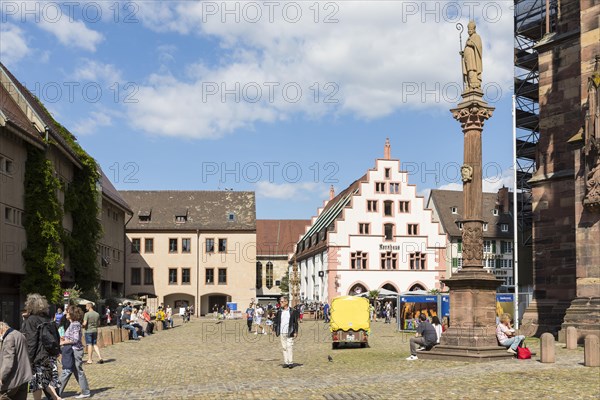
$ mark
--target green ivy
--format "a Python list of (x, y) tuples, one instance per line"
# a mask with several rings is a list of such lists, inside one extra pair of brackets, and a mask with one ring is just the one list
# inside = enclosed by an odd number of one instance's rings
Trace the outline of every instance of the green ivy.
[(63, 237), (62, 219), (63, 215), (61, 207), (57, 197), (57, 192), (60, 188), (60, 180), (54, 176), (54, 170), (51, 162), (46, 159), (45, 152), (31, 145), (27, 145), (27, 158), (25, 172), (25, 212), (24, 225), (27, 237), (27, 247), (23, 252), (26, 274), (22, 284), (22, 290), (26, 293), (39, 293), (45, 296), (51, 303), (59, 303), (62, 297), (60, 272), (64, 266), (63, 259), (60, 251)]
[(94, 291), (100, 281), (100, 267), (98, 261), (98, 242), (102, 235), (102, 226), (98, 218), (99, 212), (99, 206), (98, 199), (100, 195), (97, 184), (100, 178), (96, 161), (88, 155), (83, 153), (79, 155), (83, 168), (75, 170), (73, 180), (67, 188), (65, 199), (65, 211), (70, 212), (73, 222), (73, 229), (70, 236), (67, 240), (67, 246), (71, 267), (74, 273), (75, 282), (84, 292), (89, 293)]

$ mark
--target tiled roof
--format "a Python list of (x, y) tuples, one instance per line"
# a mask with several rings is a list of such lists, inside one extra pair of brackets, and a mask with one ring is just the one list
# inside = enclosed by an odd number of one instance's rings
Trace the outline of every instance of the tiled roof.
[(55, 122), (53, 118), (34, 95), (12, 74), (8, 68), (0, 62), (0, 67), (6, 74), (33, 110), (49, 129), (49, 134), (56, 142), (60, 144), (64, 151), (68, 153), (74, 160), (79, 160), (79, 158), (75, 152), (63, 137), (60, 132), (62, 130), (65, 134), (72, 135), (74, 140), (77, 139), (69, 132), (64, 128), (62, 128)]
[[(458, 237), (462, 236), (462, 232), (458, 227), (457, 222), (463, 219), (463, 191), (440, 190), (433, 189), (430, 194), (432, 203), (429, 206), (436, 209), (445, 233), (453, 237)], [(488, 230), (483, 232), (483, 236), (487, 238), (512, 238), (513, 234), (513, 219), (512, 214), (499, 211), (497, 216), (493, 216), (493, 210), (499, 208), (498, 203), (498, 193), (483, 193), (482, 220), (488, 223)], [(508, 232), (501, 232), (501, 224), (508, 224)], [(456, 207), (456, 214), (452, 213), (452, 207)], [(511, 200), (512, 205), (512, 196), (509, 196)]]
[(257, 256), (266, 255), (287, 255), (294, 252), (294, 246), (310, 224), (311, 220), (256, 220), (256, 230), (257, 236), (256, 240), (257, 250)]
[(362, 176), (362, 177), (355, 181), (327, 203), (323, 210), (319, 215), (314, 223), (304, 235), (301, 240), (305, 240), (309, 238), (330, 226), (332, 222), (336, 220), (343, 210), (346, 205), (350, 202), (351, 196), (357, 192), (359, 188), (359, 184), (366, 179), (366, 174)]
[(0, 110), (7, 119), (7, 123), (11, 124), (19, 129), (26, 134), (29, 138), (38, 142), (43, 141), (39, 133), (32, 125), (28, 118), (10, 95), (4, 86), (0, 84)]
[(101, 181), (102, 193), (129, 213), (133, 213), (133, 212), (127, 203), (113, 185), (112, 183), (100, 168), (101, 176)]
[[(255, 193), (239, 191), (119, 191), (120, 194), (133, 211), (133, 217), (127, 226), (127, 230), (158, 230), (185, 231), (189, 230), (214, 231), (222, 230), (235, 231), (256, 231), (256, 223)], [(187, 210), (187, 222), (175, 222), (175, 216), (182, 210)], [(140, 221), (140, 216), (149, 215), (150, 220), (146, 222)], [(233, 214), (233, 220), (229, 219), (230, 214)]]

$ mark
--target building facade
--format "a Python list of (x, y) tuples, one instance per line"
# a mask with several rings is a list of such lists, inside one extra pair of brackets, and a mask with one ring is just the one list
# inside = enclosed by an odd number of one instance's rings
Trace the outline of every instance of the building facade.
[[(514, 227), (510, 204), (510, 195), (507, 188), (501, 188), (498, 193), (483, 193), (483, 265), (485, 269), (495, 274), (499, 279), (503, 280), (503, 287), (499, 291), (514, 291), (514, 258), (513, 247)], [(446, 258), (444, 259), (446, 274), (448, 278), (462, 267), (462, 231), (463, 191), (439, 190), (432, 190), (428, 202), (427, 207), (433, 210), (434, 219), (440, 223), (447, 238)]]
[(147, 296), (149, 307), (155, 308), (162, 303), (176, 308), (193, 305), (198, 315), (204, 315), (211, 311), (214, 305), (220, 306), (235, 302), (239, 308), (245, 307), (255, 296), (256, 236), (255, 197), (254, 192), (208, 191), (120, 191), (121, 195), (133, 210), (133, 217), (127, 224), (125, 289), (126, 295)]
[(598, 88), (600, 81), (596, 58), (600, 53), (600, 4), (596, 1), (553, 1), (547, 3), (543, 36), (537, 38), (533, 49), (539, 72), (539, 139), (535, 147), (535, 170), (528, 182), (532, 188), (533, 254), (534, 270), (534, 299), (523, 317), (523, 324), (529, 327), (528, 334), (555, 333), (563, 340), (566, 327), (573, 326), (577, 328), (580, 342), (588, 333), (600, 334), (600, 245), (600, 216), (598, 199), (591, 202), (589, 195), (597, 190), (599, 159), (598, 141), (599, 133)]
[(300, 298), (304, 301), (330, 301), (337, 296), (358, 294), (373, 290), (386, 289), (398, 293), (411, 290), (428, 290), (440, 288), (440, 279), (445, 278), (444, 254), (446, 247), (446, 239), (439, 224), (432, 220), (432, 211), (425, 208), (425, 199), (417, 194), (417, 187), (408, 183), (408, 172), (400, 170), (400, 161), (391, 157), (391, 145), (386, 141), (383, 159), (376, 159), (376, 166), (336, 196), (332, 192), (329, 200), (318, 212), (297, 245), (294, 260), (297, 264), (300, 276)]
[[(42, 151), (52, 167), (54, 175), (60, 182), (61, 187), (55, 194), (63, 210), (62, 228), (67, 236), (72, 232), (74, 222), (70, 213), (64, 210), (65, 191), (73, 180), (76, 171), (82, 168), (81, 160), (72, 147), (68, 144), (63, 135), (72, 135), (65, 128), (59, 125), (41, 104), (16, 78), (5, 66), (0, 63), (0, 245), (0, 319), (8, 322), (14, 326), (19, 326), (20, 318), (20, 309), (27, 293), (21, 293), (20, 286), (26, 271), (22, 253), (28, 245), (24, 223), (26, 214), (25, 205), (25, 175), (27, 159), (27, 146), (32, 146)], [(102, 249), (122, 250), (125, 242), (124, 216), (128, 209), (108, 179), (104, 175), (98, 185), (101, 190), (103, 209), (111, 207), (117, 219), (106, 218), (104, 213), (98, 215), (104, 230), (104, 236), (99, 243), (100, 248), (97, 266), (100, 270), (102, 282), (100, 290), (102, 296), (102, 285), (108, 281), (123, 285), (124, 268), (123, 262), (115, 263), (109, 268), (102, 268)], [(61, 271), (61, 287), (66, 288), (72, 286), (76, 282), (68, 255), (61, 243), (62, 260), (64, 267)]]
[[(289, 279), (288, 272), (290, 255), (293, 254), (295, 245), (301, 235), (305, 232), (305, 228), (310, 224), (310, 220), (256, 220), (257, 251), (256, 272), (256, 299), (260, 302), (276, 302), (282, 294), (287, 294), (289, 290)], [(288, 290), (282, 291), (281, 284), (283, 280), (287, 280)]]
[(100, 297), (104, 299), (116, 297), (123, 297), (125, 294), (125, 248), (126, 244), (125, 225), (126, 221), (132, 216), (132, 211), (129, 206), (114, 187), (104, 172), (101, 172), (102, 208), (101, 210), (102, 236), (99, 241), (98, 262), (100, 266), (101, 279), (99, 291)]

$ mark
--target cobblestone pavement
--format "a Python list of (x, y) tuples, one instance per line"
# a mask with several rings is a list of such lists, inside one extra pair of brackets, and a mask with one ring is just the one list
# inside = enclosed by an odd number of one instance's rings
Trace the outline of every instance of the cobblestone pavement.
[[(217, 321), (202, 318), (166, 331), (159, 332), (138, 342), (130, 341), (101, 349), (107, 363), (86, 365), (85, 370), (95, 399), (325, 399), (329, 400), (418, 398), (427, 399), (481, 399), (490, 397), (508, 399), (600, 399), (600, 369), (583, 367), (583, 349), (568, 351), (557, 343), (557, 363), (541, 364), (535, 355), (533, 360), (506, 360), (487, 363), (446, 362), (425, 360), (407, 361), (409, 335), (395, 332), (395, 326), (378, 322), (373, 324), (369, 348), (345, 348), (332, 350), (327, 325), (320, 321), (306, 321), (301, 324), (301, 332), (294, 349), (294, 361), (301, 365), (291, 370), (282, 368), (282, 356), (279, 339), (273, 336), (248, 334), (245, 321)], [(65, 399), (78, 393), (76, 382), (72, 378), (64, 394)], [(537, 340), (529, 339), (529, 345), (539, 353)], [(328, 355), (334, 358), (328, 362)]]

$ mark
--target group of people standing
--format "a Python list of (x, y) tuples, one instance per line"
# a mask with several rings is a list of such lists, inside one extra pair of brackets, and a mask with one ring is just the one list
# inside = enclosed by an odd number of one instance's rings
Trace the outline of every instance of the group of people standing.
[[(83, 367), (83, 357), (84, 349), (82, 341), (83, 330), (84, 328), (88, 347), (88, 363), (92, 363), (93, 351), (99, 357), (99, 364), (103, 362), (96, 342), (98, 325), (100, 317), (91, 303), (87, 305), (85, 314), (80, 307), (69, 305), (64, 312), (59, 312), (53, 321), (49, 315), (49, 306), (45, 297), (38, 294), (29, 294), (23, 312), (23, 321), (21, 331), (17, 331), (4, 322), (0, 322), (0, 334), (2, 338), (2, 352), (0, 360), (0, 399), (26, 400), (28, 391), (32, 393), (35, 400), (41, 399), (43, 394), (54, 400), (60, 400), (64, 390), (71, 376), (74, 375), (81, 389), (81, 393), (74, 398), (86, 398), (91, 396), (87, 379)], [(62, 372), (58, 374), (58, 360), (61, 356)]]

